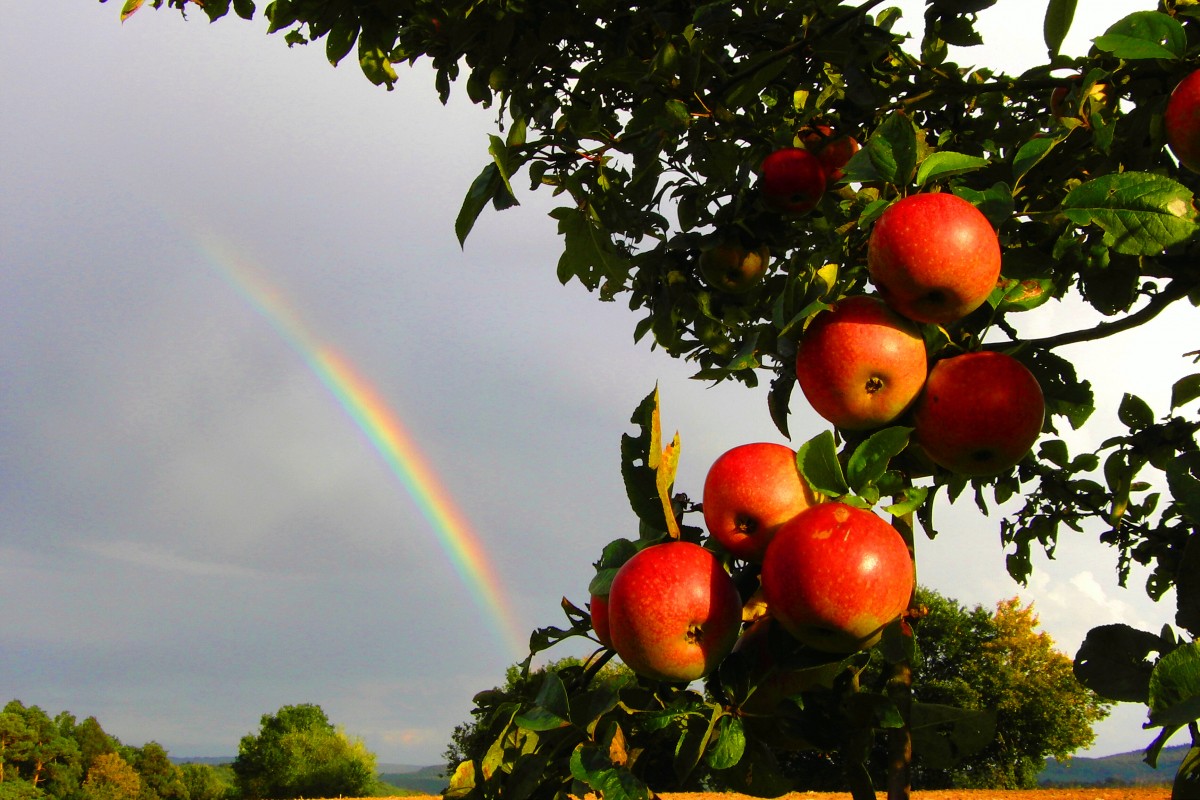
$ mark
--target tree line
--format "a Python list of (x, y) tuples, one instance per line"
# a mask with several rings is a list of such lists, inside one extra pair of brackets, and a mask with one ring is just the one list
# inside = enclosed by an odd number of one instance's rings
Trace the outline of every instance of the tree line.
[(93, 715), (81, 721), (66, 710), (52, 717), (38, 705), (27, 705), (15, 698), (0, 711), (0, 800), (266, 800), (286, 800), (303, 797), (362, 797), (396, 793), (379, 782), (375, 756), (363, 743), (332, 724), (318, 704), (285, 705), (274, 714), (263, 714), (259, 731), (242, 737), (237, 756), (230, 765), (175, 764), (164, 747), (153, 740), (139, 747), (124, 744), (107, 732)]

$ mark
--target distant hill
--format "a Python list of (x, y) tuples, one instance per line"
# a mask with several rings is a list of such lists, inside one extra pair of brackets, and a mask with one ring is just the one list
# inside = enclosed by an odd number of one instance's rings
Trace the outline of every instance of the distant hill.
[(1170, 784), (1174, 779), (1175, 773), (1189, 748), (1188, 744), (1165, 748), (1159, 756), (1157, 770), (1143, 762), (1143, 751), (1136, 751), (1097, 758), (1075, 757), (1066, 762), (1059, 762), (1053, 758), (1047, 759), (1046, 767), (1038, 777), (1039, 786), (1070, 786), (1139, 785)]
[[(450, 782), (443, 774), (446, 765), (439, 765), (420, 767), (405, 767), (406, 771), (400, 772), (381, 772), (380, 779), (386, 783), (405, 789), (429, 795), (440, 795)], [(400, 765), (379, 765), (383, 767), (392, 767)]]

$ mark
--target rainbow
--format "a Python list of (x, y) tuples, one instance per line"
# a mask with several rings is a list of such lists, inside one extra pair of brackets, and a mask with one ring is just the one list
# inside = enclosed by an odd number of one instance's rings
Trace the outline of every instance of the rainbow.
[(417, 445), (407, 428), (378, 392), (336, 349), (313, 334), (280, 291), (257, 269), (245, 259), (231, 252), (210, 234), (195, 235), (209, 264), (280, 336), (297, 353), (367, 439), (411, 497), (437, 537), (438, 543), (500, 644), (518, 661), (529, 652), (516, 623), (517, 617), (482, 542)]

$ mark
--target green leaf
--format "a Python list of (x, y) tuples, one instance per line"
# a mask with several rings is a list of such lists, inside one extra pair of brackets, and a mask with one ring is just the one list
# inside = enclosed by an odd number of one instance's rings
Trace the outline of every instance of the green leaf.
[(140, 9), (146, 0), (126, 0), (120, 13), (120, 17), (121, 23), (125, 21)]
[(617, 249), (608, 233), (585, 210), (577, 208), (559, 207), (549, 214), (559, 222), (558, 231), (564, 238), (564, 250), (558, 262), (558, 276), (561, 283), (566, 284), (574, 276), (590, 290), (596, 290), (605, 279), (622, 282), (628, 275), (630, 267), (629, 259)]
[(1122, 624), (1110, 624), (1090, 629), (1074, 660), (1074, 674), (1081, 683), (1104, 698), (1120, 702), (1132, 702), (1147, 703), (1149, 696), (1149, 685), (1154, 665), (1148, 658), (1151, 653), (1161, 652), (1165, 645), (1157, 635)]
[(952, 152), (942, 151), (931, 154), (921, 164), (917, 172), (916, 182), (917, 186), (925, 186), (928, 182), (979, 169), (988, 165), (987, 159), (981, 157)]
[(871, 162), (879, 176), (884, 180), (897, 186), (907, 186), (911, 180), (917, 161), (917, 132), (912, 120), (901, 112), (895, 112), (885, 118), (868, 139), (865, 149)]
[(335, 66), (352, 50), (358, 37), (360, 29), (358, 20), (349, 15), (339, 17), (332, 27), (326, 39), (326, 54), (330, 63)]
[(1195, 400), (1200, 398), (1200, 373), (1187, 376), (1175, 382), (1172, 388), (1171, 403), (1171, 410), (1173, 411)]
[(238, 16), (246, 20), (251, 20), (256, 10), (255, 3), (251, 0), (233, 0), (233, 7)]
[(929, 488), (922, 486), (906, 486), (901, 495), (902, 499), (884, 508), (884, 511), (895, 516), (901, 516), (914, 512), (923, 507), (929, 492)]
[(1179, 766), (1172, 788), (1171, 797), (1175, 800), (1195, 800), (1200, 797), (1200, 744), (1193, 743)]
[(621, 470), (629, 502), (634, 512), (641, 521), (657, 532), (667, 532), (667, 524), (659, 497), (656, 473), (656, 468), (661, 457), (661, 432), (659, 426), (658, 403), (658, 390), (656, 386), (637, 406), (630, 421), (639, 427), (638, 435), (622, 434), (621, 439)]
[(1133, 394), (1125, 393), (1122, 398), (1118, 411), (1118, 419), (1128, 428), (1132, 431), (1142, 430), (1154, 424), (1154, 413), (1145, 401)]
[(485, 166), (470, 187), (461, 207), (455, 223), (455, 231), (461, 247), (465, 246), (465, 241), (480, 213), (493, 196), (502, 181), (497, 165), (494, 161)]
[(1182, 645), (1162, 656), (1154, 668), (1149, 683), (1149, 726), (1180, 727), (1200, 718), (1200, 642), (1191, 642)]
[(1060, 143), (1061, 139), (1048, 137), (1032, 138), (1021, 146), (1014, 157), (1012, 169), (1014, 183), (1019, 184), (1022, 178), (1035, 166), (1039, 163)]
[(869, 485), (875, 483), (884, 474), (891, 459), (907, 447), (913, 428), (897, 426), (877, 431), (857, 446), (847, 462), (846, 478), (853, 493), (860, 494)]
[(988, 304), (1002, 312), (1018, 312), (1031, 310), (1039, 307), (1054, 297), (1055, 285), (1051, 278), (1032, 278), (1023, 280), (1007, 279), (1001, 278), (988, 299)]
[(731, 714), (726, 714), (720, 717), (717, 728), (717, 738), (715, 743), (708, 751), (705, 757), (706, 764), (716, 770), (730, 769), (739, 763), (746, 749), (746, 738), (743, 723), (741, 718)]
[(797, 466), (805, 479), (816, 492), (831, 497), (839, 497), (849, 493), (850, 489), (837, 456), (836, 442), (832, 432), (827, 430), (801, 445), (797, 452)]
[(517, 151), (508, 147), (505, 141), (494, 135), (489, 135), (489, 152), (492, 156), (495, 163), (505, 191), (503, 193), (497, 192), (493, 195), (493, 205), (499, 210), (519, 204), (511, 185), (511, 178), (521, 164), (519, 158), (515, 155)]
[(1161, 59), (1175, 60), (1182, 57), (1186, 51), (1187, 39), (1183, 26), (1171, 16), (1155, 11), (1140, 11), (1129, 15), (1115, 23), (1101, 36), (1094, 40), (1095, 47), (1124, 60)]
[(390, 89), (399, 78), (390, 60), (388, 51), (376, 45), (369, 44), (363, 35), (358, 37), (358, 55), (360, 67), (365, 76), (373, 83), (377, 85), (385, 85)]
[(1043, 26), (1043, 35), (1050, 59), (1054, 58), (1059, 52), (1072, 23), (1078, 0), (1049, 0)]
[(1193, 532), (1187, 539), (1177, 572), (1176, 583), (1177, 601), (1176, 624), (1196, 636), (1200, 635), (1200, 533)]
[(1174, 180), (1155, 174), (1139, 172), (1126, 172), (1105, 175), (1078, 186), (1067, 195), (1062, 206), (1063, 215), (1079, 226), (1095, 224), (1104, 230), (1106, 244), (1118, 252), (1129, 255), (1157, 255), (1167, 248), (1188, 241), (1196, 231), (1196, 212), (1191, 191)]
[(995, 737), (996, 715), (993, 710), (968, 710), (945, 705), (926, 703), (914, 703), (911, 710), (910, 725), (913, 741), (913, 749), (931, 769), (950, 769), (992, 743)]
[(598, 745), (582, 743), (572, 752), (569, 766), (571, 775), (594, 790), (598, 795), (606, 800), (649, 800), (650, 794), (648, 787), (643, 783), (626, 768), (614, 765), (608, 753)]
[(570, 708), (566, 688), (557, 672), (547, 671), (532, 709), (516, 716), (515, 721), (520, 727), (536, 731), (545, 731), (569, 726)]

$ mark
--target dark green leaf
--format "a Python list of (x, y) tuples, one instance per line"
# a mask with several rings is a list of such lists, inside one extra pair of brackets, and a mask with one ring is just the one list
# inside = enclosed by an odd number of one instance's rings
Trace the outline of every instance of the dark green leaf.
[(1072, 23), (1078, 0), (1049, 0), (1043, 27), (1043, 34), (1049, 57), (1053, 59), (1058, 54)]
[(1187, 38), (1182, 24), (1168, 15), (1155, 11), (1140, 11), (1129, 15), (1115, 23), (1101, 36), (1094, 40), (1095, 46), (1100, 50), (1126, 60), (1153, 59), (1177, 59), (1183, 56), (1187, 46)]
[(545, 731), (569, 726), (570, 707), (566, 690), (561, 678), (556, 672), (547, 671), (532, 709), (516, 716), (515, 721), (520, 727), (536, 731)]
[(930, 488), (922, 486), (910, 486), (904, 488), (901, 498), (882, 510), (895, 516), (900, 516), (914, 512), (924, 507)]
[(488, 202), (492, 199), (497, 189), (501, 184), (501, 179), (497, 165), (494, 161), (485, 166), (472, 184), (463, 202), (455, 223), (455, 231), (461, 247), (465, 246), (465, 241), (479, 215)]
[(615, 766), (606, 751), (597, 745), (583, 743), (576, 747), (570, 758), (570, 771), (572, 776), (594, 790), (598, 795), (606, 800), (649, 800), (650, 794), (648, 787), (626, 768)]
[(1119, 253), (1130, 255), (1157, 255), (1167, 248), (1188, 241), (1196, 231), (1196, 213), (1191, 190), (1171, 179), (1160, 175), (1140, 172), (1124, 172), (1101, 176), (1073, 189), (1064, 200), (1062, 210), (1065, 216), (1077, 225), (1096, 225), (1104, 230), (1106, 244)]
[(1173, 784), (1171, 796), (1173, 800), (1197, 800), (1200, 796), (1200, 744), (1194, 743), (1185, 755), (1179, 767)]
[(1200, 373), (1187, 376), (1175, 382), (1172, 388), (1171, 407), (1172, 411), (1200, 398)]
[(869, 137), (865, 148), (872, 164), (878, 174), (883, 180), (898, 186), (907, 186), (911, 180), (917, 163), (917, 131), (910, 118), (900, 112), (894, 112), (886, 118)]
[(326, 39), (326, 54), (330, 63), (335, 66), (352, 50), (359, 34), (360, 27), (358, 21), (349, 14), (338, 18), (331, 29)]
[(914, 753), (920, 756), (924, 762), (934, 769), (952, 769), (964, 759), (973, 755), (992, 743), (995, 737), (996, 713), (990, 710), (969, 710), (931, 703), (913, 703), (910, 726), (912, 732)]
[(1142, 430), (1154, 424), (1154, 413), (1147, 403), (1138, 396), (1126, 393), (1122, 398), (1118, 411), (1118, 419), (1128, 428), (1132, 431)]
[(1176, 624), (1196, 636), (1200, 636), (1200, 533), (1193, 532), (1188, 538), (1184, 548), (1176, 578), (1177, 603)]
[(1148, 701), (1150, 680), (1154, 665), (1149, 659), (1149, 654), (1160, 652), (1165, 647), (1160, 636), (1122, 624), (1110, 624), (1090, 629), (1074, 660), (1074, 673), (1080, 682), (1104, 698), (1120, 702), (1135, 702), (1144, 703)]
[(857, 446), (847, 462), (846, 479), (852, 491), (859, 494), (869, 485), (877, 481), (884, 474), (891, 459), (907, 447), (913, 428), (896, 426), (877, 431)]
[(1061, 140), (1057, 138), (1044, 137), (1030, 139), (1021, 146), (1014, 157), (1012, 170), (1014, 183), (1019, 184), (1022, 178), (1048, 154)]
[(238, 16), (246, 20), (252, 19), (256, 9), (255, 4), (252, 0), (233, 0), (233, 7)]
[(585, 209), (562, 207), (553, 210), (549, 215), (559, 221), (558, 231), (564, 238), (564, 250), (558, 262), (558, 275), (560, 282), (565, 284), (574, 276), (590, 290), (596, 290), (604, 280), (624, 281), (630, 269), (629, 259), (613, 244), (611, 237)]
[(987, 160), (983, 158), (954, 152), (941, 151), (932, 154), (923, 160), (917, 172), (916, 181), (917, 186), (924, 186), (929, 182), (979, 169), (987, 166)]
[(621, 438), (621, 470), (627, 494), (631, 507), (641, 522), (658, 532), (666, 532), (667, 526), (663, 506), (659, 498), (655, 465), (661, 452), (660, 432), (658, 428), (658, 392), (657, 387), (644, 398), (635, 410), (630, 421), (639, 427), (638, 435), (623, 434)]
[(797, 453), (797, 465), (805, 479), (815, 491), (830, 497), (839, 497), (850, 492), (838, 457), (833, 432), (827, 430), (801, 445)]

